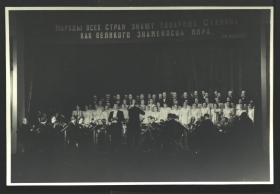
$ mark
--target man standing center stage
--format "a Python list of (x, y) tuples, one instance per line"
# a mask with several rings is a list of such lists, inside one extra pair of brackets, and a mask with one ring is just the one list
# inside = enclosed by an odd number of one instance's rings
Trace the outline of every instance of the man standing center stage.
[(122, 122), (124, 121), (124, 117), (123, 112), (118, 110), (118, 104), (116, 103), (114, 103), (113, 110), (110, 112), (108, 120), (110, 124), (110, 127), (109, 127), (111, 135), (112, 135), (112, 140), (113, 150), (114, 148), (117, 153), (118, 148), (121, 146), (122, 140)]
[(137, 103), (135, 103), (135, 106), (131, 107), (129, 110), (129, 120), (127, 125), (128, 127), (127, 136), (128, 134), (128, 145), (132, 145), (133, 143), (133, 134), (134, 136), (134, 145), (138, 147), (140, 135), (140, 114), (143, 115), (145, 115), (145, 112), (139, 108), (139, 104)]

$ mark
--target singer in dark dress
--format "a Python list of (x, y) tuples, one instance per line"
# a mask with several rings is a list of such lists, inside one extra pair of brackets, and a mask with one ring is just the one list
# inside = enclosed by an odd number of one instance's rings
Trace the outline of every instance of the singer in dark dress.
[(140, 126), (139, 128), (140, 122), (140, 114), (143, 115), (145, 115), (145, 112), (139, 108), (139, 104), (137, 103), (131, 108), (130, 108), (128, 112), (129, 116), (129, 120), (127, 125), (128, 127), (127, 135), (128, 141), (128, 145), (132, 145), (133, 143), (133, 135), (134, 137), (134, 145), (138, 147), (140, 135)]

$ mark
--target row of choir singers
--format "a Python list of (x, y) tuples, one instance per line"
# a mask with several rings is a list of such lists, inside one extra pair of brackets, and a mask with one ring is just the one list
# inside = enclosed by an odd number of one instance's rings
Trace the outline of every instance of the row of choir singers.
[[(160, 122), (160, 120), (166, 120), (169, 113), (177, 115), (179, 119), (182, 124), (188, 124), (192, 116), (197, 120), (206, 113), (210, 115), (212, 122), (215, 123), (223, 117), (227, 117), (228, 119), (235, 115), (240, 116), (242, 112), (247, 112), (248, 115), (254, 123), (254, 108), (249, 104), (247, 108), (242, 104), (238, 104), (233, 108), (229, 103), (223, 104), (208, 104), (204, 103), (200, 106), (195, 104), (191, 107), (186, 104), (182, 107), (175, 105), (170, 108), (165, 103), (164, 107), (158, 107), (153, 104), (150, 104), (144, 107), (142, 106), (139, 107), (145, 111), (145, 115), (140, 115), (140, 119), (144, 123), (148, 123), (148, 116), (153, 116), (156, 120), (156, 122)], [(78, 105), (76, 110), (72, 111), (72, 116), (77, 118), (84, 117), (84, 124), (88, 124), (92, 122), (92, 120), (104, 119), (108, 122), (109, 115), (112, 110), (105, 106), (105, 108), (101, 106), (95, 109), (89, 109), (85, 105), (85, 111), (80, 110)], [(125, 119), (129, 119), (128, 109), (131, 107), (127, 107), (123, 105), (118, 109), (122, 111)]]

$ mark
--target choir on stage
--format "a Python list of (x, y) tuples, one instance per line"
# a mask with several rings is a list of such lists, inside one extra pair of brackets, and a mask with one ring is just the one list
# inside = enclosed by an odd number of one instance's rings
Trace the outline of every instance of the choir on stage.
[(155, 94), (125, 95), (121, 98), (120, 93), (112, 97), (109, 93), (103, 98), (99, 99), (95, 94), (92, 102), (84, 105), (82, 110), (80, 105), (76, 105), (69, 120), (57, 113), (53, 115), (49, 114), (45, 114), (40, 111), (35, 119), (31, 119), (30, 123), (24, 117), (21, 128), (18, 131), (18, 137), (20, 144), (20, 150), (23, 152), (36, 151), (40, 152), (59, 151), (74, 152), (78, 150), (91, 150), (92, 146), (94, 150), (103, 151), (111, 151), (118, 152), (123, 145), (140, 147), (143, 152), (169, 149), (194, 150), (198, 151), (207, 148), (208, 142), (214, 137), (220, 136), (226, 133), (231, 135), (236, 138), (245, 137), (246, 135), (245, 131), (252, 130), (254, 121), (254, 103), (246, 95), (244, 90), (238, 99), (234, 96), (232, 91), (229, 91), (227, 97), (223, 98), (216, 90), (212, 96), (203, 90), (200, 95), (196, 90), (189, 96), (186, 91), (179, 98), (176, 92), (171, 92), (169, 96), (164, 92), (157, 95)]

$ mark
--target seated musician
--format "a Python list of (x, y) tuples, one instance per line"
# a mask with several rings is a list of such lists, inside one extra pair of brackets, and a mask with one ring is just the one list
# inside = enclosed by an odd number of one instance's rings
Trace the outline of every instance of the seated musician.
[(30, 148), (33, 142), (33, 137), (32, 135), (34, 128), (33, 128), (28, 124), (28, 120), (25, 118), (22, 119), (22, 124), (18, 130), (16, 131), (19, 145), (23, 150), (23, 152), (27, 152), (30, 151)]
[(140, 102), (140, 107), (144, 112), (145, 110), (145, 106), (146, 108), (145, 101), (143, 98)]
[(218, 132), (221, 133), (225, 133), (229, 131), (230, 130), (230, 126), (228, 117), (223, 117), (220, 123), (218, 125), (217, 123)]
[(78, 149), (82, 151), (85, 151), (86, 147), (86, 139), (87, 141), (86, 134), (87, 136), (86, 132), (86, 129), (84, 125), (84, 124), (83, 120), (84, 121), (83, 117), (81, 117), (78, 119), (77, 130), (78, 128), (77, 132), (78, 138), (77, 136)]
[(71, 120), (69, 124), (68, 123), (67, 134), (69, 142), (67, 148), (67, 150), (71, 152), (71, 151), (75, 151), (77, 148), (77, 140), (78, 128), (76, 122), (77, 124), (77, 121), (75, 117), (71, 117)]
[(73, 110), (72, 113), (72, 117), (76, 117), (76, 119), (80, 119), (78, 118), (82, 117), (82, 111), (80, 110), (80, 106), (78, 105), (76, 105), (76, 110)]
[(204, 117), (205, 120), (202, 122), (201, 123), (198, 133), (199, 146), (202, 152), (203, 151), (207, 151), (210, 147), (211, 149), (213, 144), (214, 139), (214, 135), (215, 133), (213, 123), (210, 119), (210, 115), (209, 114), (205, 114)]
[(142, 148), (144, 153), (152, 150), (152, 148), (154, 132), (155, 129), (153, 125), (155, 125), (154, 120), (155, 122), (155, 118), (151, 116), (148, 116), (148, 122), (146, 127), (141, 129), (140, 141), (139, 144)]

